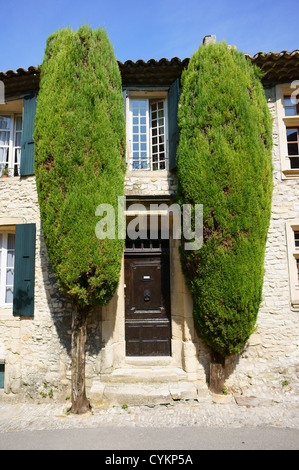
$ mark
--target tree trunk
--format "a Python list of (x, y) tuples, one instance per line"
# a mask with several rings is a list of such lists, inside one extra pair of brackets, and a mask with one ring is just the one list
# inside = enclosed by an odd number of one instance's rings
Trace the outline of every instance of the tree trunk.
[(85, 349), (87, 333), (87, 319), (88, 309), (79, 309), (74, 309), (72, 317), (72, 405), (71, 412), (75, 414), (81, 414), (85, 413), (91, 408), (85, 392)]
[(225, 358), (218, 352), (213, 351), (211, 352), (210, 375), (210, 383), (209, 387), (211, 392), (218, 394), (222, 394), (224, 385), (225, 377)]

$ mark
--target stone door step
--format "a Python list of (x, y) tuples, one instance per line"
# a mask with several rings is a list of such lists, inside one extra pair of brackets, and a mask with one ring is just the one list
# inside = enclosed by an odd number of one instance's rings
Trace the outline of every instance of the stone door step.
[(138, 406), (143, 405), (171, 404), (176, 400), (197, 400), (200, 398), (201, 401), (210, 400), (209, 395), (207, 390), (205, 394), (201, 389), (199, 392), (196, 382), (163, 383), (154, 383), (150, 384), (146, 383), (104, 383), (95, 381), (88, 394), (92, 407), (95, 408), (104, 404), (119, 405), (134, 405)]
[(164, 383), (174, 382), (174, 383), (186, 380), (187, 376), (186, 372), (179, 368), (169, 367), (155, 367), (151, 368), (137, 367), (125, 367), (118, 369), (114, 370), (111, 374), (106, 374), (101, 375), (101, 382), (110, 383), (150, 383), (148, 384), (157, 383)]

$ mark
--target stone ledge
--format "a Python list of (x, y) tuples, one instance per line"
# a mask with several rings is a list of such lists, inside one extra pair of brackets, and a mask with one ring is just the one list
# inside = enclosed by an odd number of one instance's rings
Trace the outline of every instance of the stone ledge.
[(272, 399), (260, 398), (252, 396), (247, 396), (249, 397), (243, 396), (235, 396), (234, 398), (238, 406), (252, 407), (269, 406), (269, 405), (277, 403)]

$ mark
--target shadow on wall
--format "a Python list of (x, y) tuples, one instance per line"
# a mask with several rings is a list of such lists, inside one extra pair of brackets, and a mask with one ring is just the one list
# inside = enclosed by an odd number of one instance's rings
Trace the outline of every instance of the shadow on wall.
[[(59, 367), (61, 383), (67, 387), (71, 387), (71, 344), (72, 322), (72, 314), (73, 308), (72, 299), (59, 287), (48, 257), (47, 250), (43, 237), (42, 228), (40, 228), (40, 260), (42, 268), (43, 282), (49, 311), (59, 339), (61, 346), (59, 354)], [(86, 380), (88, 385), (88, 378), (96, 375), (96, 362), (102, 348), (101, 325), (101, 308), (99, 307), (94, 309), (89, 313), (87, 323), (86, 356)], [(49, 345), (49, 354), (52, 349)]]

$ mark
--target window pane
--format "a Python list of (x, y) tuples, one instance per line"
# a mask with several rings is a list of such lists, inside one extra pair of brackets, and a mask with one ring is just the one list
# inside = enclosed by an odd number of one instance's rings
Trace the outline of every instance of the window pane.
[(298, 133), (297, 129), (287, 129), (287, 141), (290, 142), (298, 141)]
[(13, 303), (13, 287), (7, 287), (6, 290), (6, 303)]
[(14, 176), (19, 176), (20, 172), (19, 167), (20, 169), (20, 161), (21, 153), (21, 149), (19, 148), (20, 149), (15, 149), (15, 159), (14, 163), (15, 165), (14, 172)]
[(296, 109), (296, 104), (295, 104), (290, 96), (286, 96), (284, 97), (285, 115), (289, 116), (294, 115), (296, 115), (297, 114)]
[(284, 102), (285, 106), (293, 106), (294, 104), (292, 101), (291, 97), (284, 97)]
[(0, 146), (0, 163), (7, 163), (8, 161), (8, 148), (1, 148)]
[(15, 234), (9, 233), (8, 236), (8, 244), (7, 246), (8, 250), (11, 250), (15, 248)]
[(292, 107), (286, 107), (285, 110), (285, 115), (288, 116), (296, 115), (296, 107), (294, 106)]
[(21, 116), (17, 116), (16, 119), (16, 131), (22, 131), (22, 118)]
[(22, 136), (21, 132), (17, 132), (16, 134), (15, 141), (15, 147), (20, 147), (21, 145)]
[(298, 248), (299, 248), (299, 230), (298, 232), (294, 232), (295, 243), (295, 247)]
[(0, 131), (0, 146), (5, 146), (9, 145), (9, 138), (10, 132)]
[(290, 157), (290, 163), (291, 169), (298, 169), (299, 167), (299, 157), (295, 156), (297, 157)]
[(288, 155), (290, 156), (294, 155), (298, 155), (298, 144), (296, 143), (290, 143), (292, 144), (288, 144)]
[(11, 126), (11, 118), (6, 116), (1, 116), (0, 114), (0, 129), (2, 130), (6, 129), (9, 130)]
[[(165, 127), (165, 117), (164, 100), (157, 103), (153, 103), (151, 106), (151, 121), (152, 139), (151, 143), (152, 145), (151, 150), (152, 152), (153, 170), (166, 169), (165, 160), (165, 147), (164, 143)], [(158, 143), (157, 135), (159, 135), (159, 141)], [(161, 145), (156, 145), (159, 143)]]
[(13, 286), (14, 280), (14, 271), (13, 269), (9, 269), (7, 270), (6, 281), (6, 285), (9, 286)]
[(141, 169), (148, 170), (149, 170), (149, 165), (147, 161), (142, 161), (141, 164)]
[(9, 268), (13, 268), (14, 266), (14, 251), (8, 251), (7, 254), (7, 267)]

